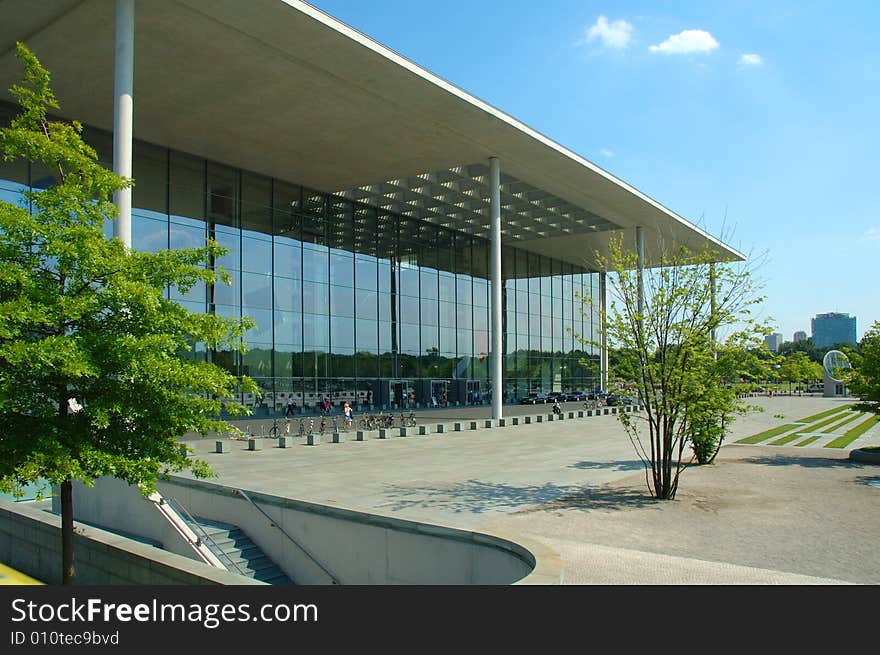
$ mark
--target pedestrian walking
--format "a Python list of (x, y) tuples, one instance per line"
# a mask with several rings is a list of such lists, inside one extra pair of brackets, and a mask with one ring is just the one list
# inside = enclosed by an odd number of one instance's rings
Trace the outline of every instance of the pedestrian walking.
[(353, 419), (353, 414), (352, 409), (348, 402), (344, 403), (343, 411), (345, 424), (347, 429), (349, 429), (352, 427)]
[(292, 395), (288, 398), (285, 413), (285, 417), (289, 417), (294, 415), (296, 410), (296, 403)]

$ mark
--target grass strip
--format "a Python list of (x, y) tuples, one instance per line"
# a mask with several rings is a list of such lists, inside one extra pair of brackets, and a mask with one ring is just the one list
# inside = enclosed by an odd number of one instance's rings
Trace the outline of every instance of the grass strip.
[(768, 445), (774, 446), (778, 446), (785, 445), (804, 435), (800, 432), (795, 432), (794, 434), (787, 435), (769, 443)]
[(843, 448), (847, 446), (878, 423), (880, 420), (880, 415), (873, 415), (856, 426), (847, 431), (843, 436), (837, 438), (826, 444), (825, 448)]
[(808, 423), (822, 419), (833, 414), (836, 414), (852, 407), (852, 405), (846, 405), (834, 408), (799, 420), (798, 422)]
[(861, 417), (863, 415), (858, 412), (853, 412), (852, 415), (846, 418), (842, 421), (823, 430), (822, 429), (822, 433), (828, 434), (833, 432), (843, 426)]
[(818, 435), (814, 435), (794, 445), (800, 447), (806, 446), (816, 441), (820, 438)]
[[(837, 422), (841, 420), (841, 416), (836, 415), (831, 417), (817, 423), (804, 427), (803, 432), (819, 432), (821, 428), (828, 426), (830, 424)], [(858, 413), (855, 414), (858, 416)]]
[(756, 444), (768, 439), (801, 427), (800, 425), (792, 424), (785, 424), (739, 440), (734, 443)]

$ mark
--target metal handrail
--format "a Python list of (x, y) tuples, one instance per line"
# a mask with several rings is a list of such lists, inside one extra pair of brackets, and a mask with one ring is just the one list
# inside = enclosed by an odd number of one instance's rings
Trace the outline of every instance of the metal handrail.
[(246, 500), (265, 516), (270, 522), (272, 526), (278, 528), (283, 535), (303, 552), (331, 579), (333, 583), (337, 585), (341, 584), (337, 577), (332, 574), (315, 556), (282, 528), (275, 519), (270, 516), (241, 489), (235, 489), (236, 493)]
[[(176, 508), (184, 513), (194, 528), (202, 533), (220, 554), (242, 575), (246, 575), (234, 560), (227, 554), (223, 548), (219, 546), (202, 525), (198, 523), (195, 519), (186, 509), (180, 501), (169, 497), (168, 501), (177, 507)], [(196, 534), (197, 538), (201, 540), (203, 536)]]

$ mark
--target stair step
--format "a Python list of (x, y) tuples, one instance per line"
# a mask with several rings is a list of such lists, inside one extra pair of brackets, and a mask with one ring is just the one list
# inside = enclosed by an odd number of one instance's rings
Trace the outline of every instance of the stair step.
[(255, 579), (273, 585), (291, 585), (295, 583), (286, 575), (283, 572), (277, 571), (274, 576), (270, 577), (266, 576), (255, 576)]
[(203, 532), (209, 535), (211, 539), (205, 539), (207, 546), (229, 570), (268, 584), (280, 584), (293, 585), (293, 581), (237, 526), (203, 518), (195, 518), (200, 527), (193, 530), (201, 536)]

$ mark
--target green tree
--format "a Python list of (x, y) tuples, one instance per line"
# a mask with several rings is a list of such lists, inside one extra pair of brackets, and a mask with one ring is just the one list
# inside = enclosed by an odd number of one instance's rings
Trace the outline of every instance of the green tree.
[(789, 391), (791, 391), (791, 385), (817, 379), (822, 376), (822, 367), (818, 364), (810, 359), (809, 355), (804, 351), (793, 351), (789, 356), (785, 357), (781, 364), (778, 372), (780, 379), (789, 383)]
[(865, 334), (859, 345), (858, 351), (850, 355), (853, 367), (846, 375), (846, 383), (852, 393), (858, 396), (861, 402), (856, 406), (860, 409), (880, 414), (880, 321), (875, 321), (872, 326)]
[[(16, 492), (29, 482), (43, 478), (60, 487), (62, 518), (62, 572), (65, 585), (74, 581), (72, 481), (90, 484), (99, 476), (114, 475), (150, 494), (158, 477), (187, 468), (200, 478), (212, 474), (204, 462), (188, 459), (177, 438), (189, 430), (204, 434), (230, 428), (220, 417), (222, 399), (232, 397), (237, 389), (257, 392), (250, 379), (239, 380), (218, 367), (192, 356), (195, 343), (223, 350), (243, 349), (242, 335), (254, 322), (193, 313), (166, 298), (169, 287), (184, 292), (200, 281), (214, 285), (217, 276), (208, 263), (224, 252), (210, 241), (205, 248), (149, 253), (129, 252), (120, 240), (103, 237), (104, 220), (116, 218), (111, 194), (133, 183), (99, 166), (95, 151), (81, 140), (82, 125), (49, 119), (48, 111), (60, 108), (51, 90), (49, 74), (26, 47), (18, 43), (17, 54), (24, 67), (23, 81), (10, 89), (22, 110), (0, 134), (3, 159), (40, 163), (54, 173), (57, 183), (45, 190), (24, 192), (21, 204), (0, 202), (0, 457), (0, 490)], [(232, 415), (248, 412), (243, 406), (229, 401), (224, 408)]]
[[(768, 329), (751, 317), (751, 309), (762, 301), (749, 269), (742, 265), (716, 264), (717, 252), (693, 252), (683, 247), (662, 254), (660, 266), (644, 271), (644, 305), (639, 309), (639, 277), (636, 254), (624, 248), (621, 235), (610, 241), (608, 257), (598, 256), (600, 265), (611, 272), (607, 286), (609, 298), (607, 311), (601, 315), (601, 331), (617, 353), (620, 362), (609, 373), (614, 386), (623, 393), (637, 395), (645, 412), (616, 414), (644, 464), (648, 490), (659, 499), (674, 499), (682, 472), (689, 464), (712, 460), (735, 413), (749, 410), (749, 406), (736, 392), (733, 381), (739, 373), (738, 358), (750, 349), (757, 348)], [(717, 331), (728, 334), (721, 343), (715, 343), (710, 336)]]

